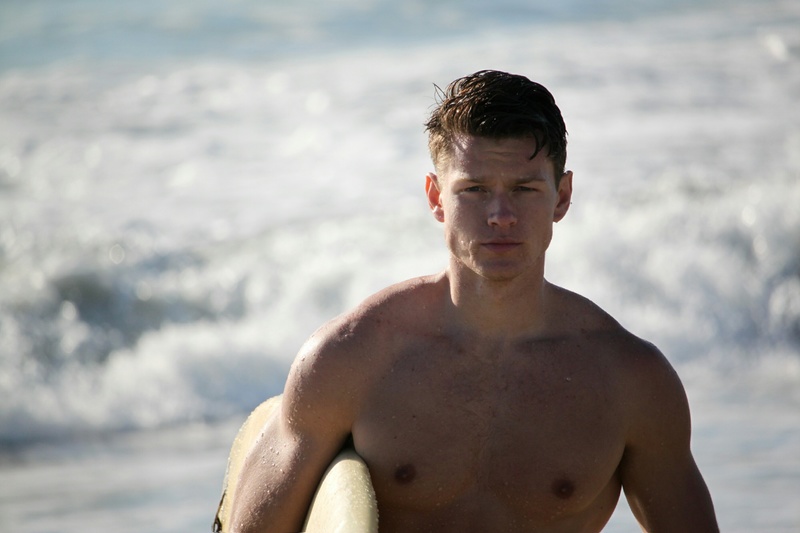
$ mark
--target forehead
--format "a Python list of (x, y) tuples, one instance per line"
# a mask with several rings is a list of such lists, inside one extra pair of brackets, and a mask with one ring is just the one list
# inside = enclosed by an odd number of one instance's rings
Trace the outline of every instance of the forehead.
[(475, 178), (479, 179), (509, 175), (513, 177), (528, 176), (541, 179), (554, 178), (554, 167), (552, 162), (547, 156), (546, 148), (541, 150), (532, 158), (537, 146), (536, 141), (533, 137), (496, 139), (472, 136), (461, 136), (454, 139), (446, 173), (456, 178)]

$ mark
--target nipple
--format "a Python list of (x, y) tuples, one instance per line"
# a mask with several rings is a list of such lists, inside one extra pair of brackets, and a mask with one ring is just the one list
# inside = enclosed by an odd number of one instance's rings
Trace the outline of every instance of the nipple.
[(551, 487), (552, 491), (558, 498), (563, 499), (567, 499), (571, 497), (574, 492), (575, 488), (573, 482), (569, 480), (564, 478), (560, 478), (553, 482)]
[(407, 484), (411, 482), (416, 476), (416, 472), (415, 467), (411, 464), (407, 464), (400, 466), (395, 470), (394, 477), (397, 482), (401, 484)]

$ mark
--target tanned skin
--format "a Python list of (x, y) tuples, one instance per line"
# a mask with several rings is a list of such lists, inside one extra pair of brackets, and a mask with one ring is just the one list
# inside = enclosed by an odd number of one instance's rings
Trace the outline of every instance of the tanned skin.
[(674, 370), (654, 346), (632, 335), (592, 302), (544, 280), (545, 255), (554, 225), (568, 213), (572, 191), (571, 171), (557, 179), (545, 149), (532, 159), (536, 143), (530, 138), (495, 139), (465, 136), (457, 139), (446, 165), (426, 177), (426, 194), (433, 216), (442, 223), (451, 258), (445, 272), (391, 286), (321, 328), (303, 346), (287, 379), (281, 411), (267, 423), (263, 435), (248, 456), (233, 501), (232, 531), (239, 533), (286, 533), (299, 531), (314, 490), (326, 466), (349, 437), (369, 467), (376, 492), (382, 533), (599, 532), (611, 516), (623, 488), (642, 530), (654, 533), (709, 533), (718, 531), (711, 498), (690, 451), (690, 416), (685, 392)]

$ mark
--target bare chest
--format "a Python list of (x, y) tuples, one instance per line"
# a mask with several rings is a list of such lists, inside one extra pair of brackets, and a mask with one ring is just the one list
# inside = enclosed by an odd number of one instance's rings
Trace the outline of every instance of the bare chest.
[(427, 350), (408, 350), (402, 353), (375, 386), (353, 429), (356, 447), (369, 464), (379, 501), (386, 507), (425, 514), (466, 517), (475, 512), (472, 522), (489, 515), (496, 524), (504, 518), (537, 521), (550, 517), (580, 513), (602, 500), (616, 499), (620, 489), (615, 474), (624, 447), (623, 428), (612, 381), (606, 370), (586, 354), (574, 353), (567, 346), (545, 346), (498, 349), (496, 353), (470, 353), (468, 349), (447, 346)]

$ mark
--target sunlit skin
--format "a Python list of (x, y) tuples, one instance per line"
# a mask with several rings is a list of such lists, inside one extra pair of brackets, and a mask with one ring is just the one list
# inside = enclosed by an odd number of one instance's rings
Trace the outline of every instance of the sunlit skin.
[[(533, 157), (536, 145), (533, 139), (505, 139), (501, 141), (476, 137), (462, 137), (454, 143), (452, 155), (442, 165), (441, 177), (430, 173), (426, 178), (426, 191), (433, 216), (444, 224), (446, 241), (451, 254), (449, 273), (457, 282), (452, 287), (462, 292), (462, 284), (479, 297), (519, 294), (524, 284), (526, 299), (530, 300), (529, 288), (539, 293), (543, 287), (545, 254), (551, 240), (553, 223), (562, 220), (569, 208), (572, 191), (572, 172), (567, 171), (556, 184), (552, 162), (546, 157), (546, 150), (541, 150)], [(454, 294), (457, 302), (460, 294)]]
[(299, 531), (311, 496), (327, 464), (351, 435), (356, 450), (368, 464), (378, 500), (381, 533), (477, 533), (496, 532), (597, 533), (609, 519), (623, 490), (644, 531), (659, 533), (711, 533), (718, 532), (710, 496), (691, 455), (689, 410), (682, 385), (666, 359), (652, 345), (632, 335), (590, 301), (544, 280), (545, 255), (554, 227), (568, 212), (574, 176), (568, 171), (557, 181), (545, 149), (532, 158), (536, 145), (532, 138), (501, 139), (458, 138), (450, 156), (425, 178), (426, 194), (433, 217), (442, 223), (450, 258), (445, 272), (392, 285), (319, 329), (302, 348), (287, 379), (281, 412), (266, 424), (263, 435), (248, 456), (232, 504), (232, 532), (282, 533)]

